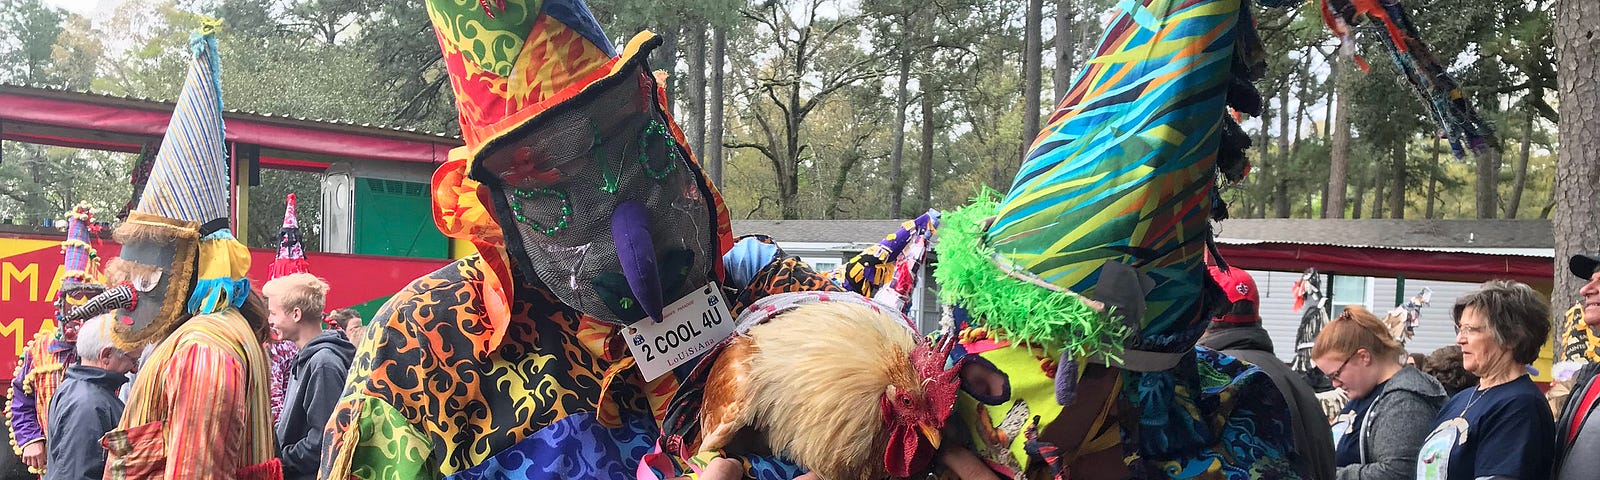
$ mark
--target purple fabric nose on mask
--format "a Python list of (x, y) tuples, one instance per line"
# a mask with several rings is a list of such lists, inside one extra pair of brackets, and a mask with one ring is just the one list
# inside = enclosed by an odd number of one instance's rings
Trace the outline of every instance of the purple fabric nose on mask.
[(649, 317), (657, 322), (662, 321), (663, 297), (653, 239), (648, 229), (648, 213), (643, 204), (631, 200), (619, 204), (613, 212), (611, 223), (613, 239), (623, 272), (634, 298)]

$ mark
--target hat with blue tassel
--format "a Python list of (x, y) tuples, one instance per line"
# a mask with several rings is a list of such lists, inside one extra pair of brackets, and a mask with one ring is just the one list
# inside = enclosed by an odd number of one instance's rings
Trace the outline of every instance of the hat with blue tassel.
[(206, 19), (200, 31), (191, 35), (187, 48), (190, 55), (189, 70), (164, 137), (139, 200), (123, 224), (114, 231), (114, 238), (124, 245), (119, 257), (107, 263), (106, 272), (111, 288), (79, 309), (109, 308), (118, 310), (117, 342), (127, 347), (162, 338), (187, 316), (211, 314), (242, 306), (251, 290), (246, 274), (250, 266), (250, 252), (231, 234), (229, 159), (225, 144), (219, 76), (218, 46), (214, 34), (221, 22)]
[(195, 289), (189, 297), (186, 310), (192, 314), (214, 313), (228, 306), (241, 307), (249, 291), (249, 282), (245, 275), (250, 265), (249, 252), (230, 232), (230, 179), (222, 113), (218, 47), (214, 33), (221, 22), (207, 21), (201, 32), (191, 35), (189, 49), (192, 56), (189, 72), (141, 199), (133, 212), (163, 217), (192, 224), (200, 238)]

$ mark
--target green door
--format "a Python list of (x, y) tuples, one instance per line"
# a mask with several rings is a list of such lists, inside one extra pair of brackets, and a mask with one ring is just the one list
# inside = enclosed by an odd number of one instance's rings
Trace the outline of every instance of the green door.
[(354, 215), (355, 221), (353, 253), (375, 255), (448, 259), (448, 241), (436, 228), (431, 218), (431, 207), (428, 185), (423, 183), (363, 178), (356, 178)]

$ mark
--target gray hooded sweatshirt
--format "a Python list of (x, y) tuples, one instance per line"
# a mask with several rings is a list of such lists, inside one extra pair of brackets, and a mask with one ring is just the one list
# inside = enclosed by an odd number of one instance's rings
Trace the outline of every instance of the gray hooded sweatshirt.
[(332, 414), (340, 395), (355, 354), (356, 349), (341, 330), (328, 330), (321, 333), (299, 351), (291, 367), (291, 376), (285, 399), (284, 409), (275, 428), (279, 444), (279, 456), (282, 463), (285, 480), (312, 479), (316, 477), (323, 446), (323, 430)]
[(1408, 480), (1415, 476), (1417, 455), (1421, 445), (1433, 428), (1435, 417), (1447, 398), (1445, 391), (1438, 381), (1414, 367), (1407, 366), (1391, 377), (1370, 405), (1359, 432), (1360, 462), (1337, 468), (1338, 480)]

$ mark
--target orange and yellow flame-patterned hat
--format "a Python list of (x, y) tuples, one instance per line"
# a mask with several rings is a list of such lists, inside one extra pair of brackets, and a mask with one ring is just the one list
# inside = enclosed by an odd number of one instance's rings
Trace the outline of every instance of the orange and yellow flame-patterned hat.
[(602, 69), (617, 53), (586, 6), (578, 0), (517, 1), (509, 0), (428, 0), (427, 7), (448, 69), (459, 110), (459, 119), (469, 161), (478, 156), (490, 141), (512, 132), (610, 72)]

